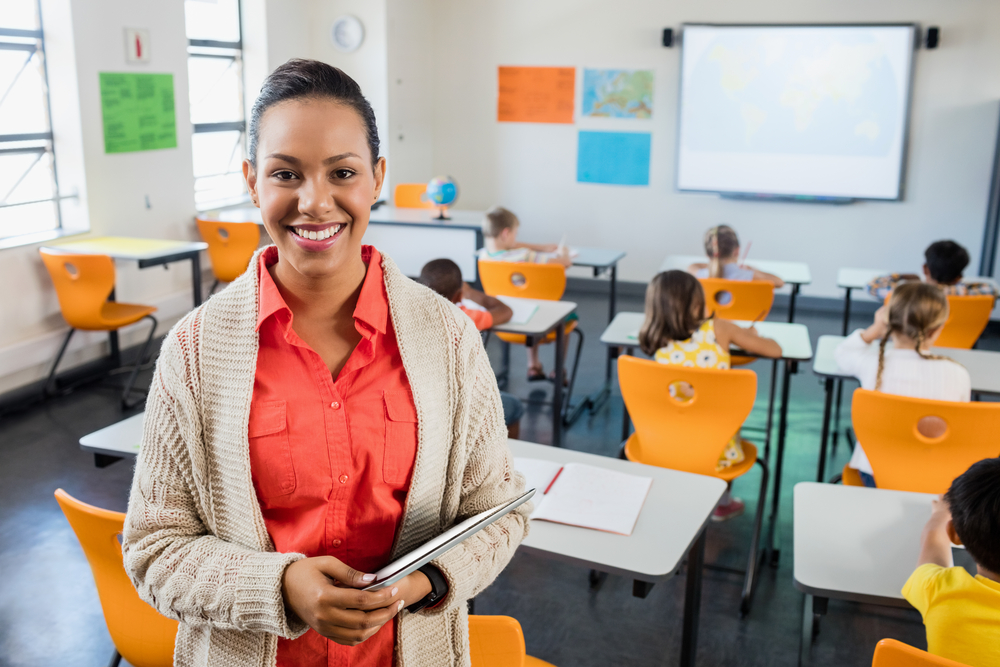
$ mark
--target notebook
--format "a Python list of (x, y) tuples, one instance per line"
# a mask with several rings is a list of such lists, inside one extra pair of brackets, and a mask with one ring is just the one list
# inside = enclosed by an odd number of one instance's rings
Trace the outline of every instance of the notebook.
[(638, 476), (580, 463), (561, 464), (545, 460), (515, 457), (513, 467), (525, 476), (527, 489), (536, 488), (535, 509), (530, 518), (566, 524), (624, 535), (631, 535), (652, 483), (652, 478)]
[(513, 310), (512, 318), (507, 322), (510, 324), (527, 324), (534, 315), (538, 308), (537, 304), (525, 301), (514, 297), (498, 296), (497, 298)]

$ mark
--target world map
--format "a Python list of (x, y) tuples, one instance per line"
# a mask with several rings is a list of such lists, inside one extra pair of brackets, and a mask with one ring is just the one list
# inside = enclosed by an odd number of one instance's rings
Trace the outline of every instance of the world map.
[(585, 69), (583, 85), (583, 116), (648, 119), (652, 117), (653, 72), (648, 70), (621, 70)]

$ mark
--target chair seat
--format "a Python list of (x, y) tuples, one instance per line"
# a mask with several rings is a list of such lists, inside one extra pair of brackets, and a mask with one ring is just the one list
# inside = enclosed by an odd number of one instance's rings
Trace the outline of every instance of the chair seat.
[[(719, 471), (719, 470), (714, 471), (713, 476), (728, 482), (741, 476), (749, 471), (755, 463), (758, 455), (758, 451), (755, 445), (748, 441), (742, 438), (740, 440), (744, 453), (745, 458), (742, 462)], [(628, 460), (641, 462), (634, 454), (634, 442), (636, 442), (636, 434), (632, 433), (626, 442), (625, 447), (625, 455)]]
[[(504, 342), (514, 344), (525, 345), (527, 337), (522, 334), (516, 334), (496, 332), (497, 337)], [(577, 326), (579, 320), (574, 320), (566, 323), (564, 331), (565, 335), (569, 335)], [(556, 332), (552, 331), (543, 339), (538, 342), (545, 344), (553, 343), (556, 338)]]
[(132, 324), (155, 312), (158, 308), (151, 306), (110, 302), (106, 302), (102, 307), (99, 316), (84, 326), (75, 325), (75, 329), (102, 331), (112, 330)]
[(759, 357), (754, 357), (738, 355), (731, 355), (730, 366), (733, 367), (751, 364), (759, 359)]
[(847, 465), (845, 465), (842, 472), (842, 484), (846, 486), (857, 486), (861, 487), (865, 486), (858, 470)]
[(533, 657), (529, 655), (525, 655), (523, 663), (523, 667), (554, 667), (552, 664), (537, 658)]

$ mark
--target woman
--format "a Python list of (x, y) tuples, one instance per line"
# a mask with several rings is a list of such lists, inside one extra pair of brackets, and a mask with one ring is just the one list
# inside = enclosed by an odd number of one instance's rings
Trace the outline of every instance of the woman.
[(123, 544), (124, 564), (141, 596), (161, 612), (181, 621), (175, 652), (176, 665), (347, 665), (458, 665), (468, 661), (466, 602), (495, 579), (527, 532), (526, 505), (389, 589), (364, 593), (374, 571), (466, 517), (518, 496), (524, 479), (513, 473), (496, 382), (475, 326), (445, 300), (403, 276), (390, 259), (362, 243), (372, 204), (378, 199), (385, 171), (372, 110), (355, 82), (338, 69), (314, 61), (292, 60), (270, 74), (253, 108), (244, 176), (274, 245), (256, 253), (245, 274), (179, 323), (165, 340), (147, 403), (144, 434), (130, 499)]

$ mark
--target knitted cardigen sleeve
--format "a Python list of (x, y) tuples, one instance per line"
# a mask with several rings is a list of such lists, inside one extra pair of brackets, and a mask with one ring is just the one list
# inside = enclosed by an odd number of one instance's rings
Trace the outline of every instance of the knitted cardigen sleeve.
[(164, 342), (147, 402), (141, 448), (137, 460), (124, 529), (122, 548), (125, 568), (140, 596), (164, 615), (192, 626), (210, 625), (215, 628), (267, 632), (294, 639), (306, 631), (308, 627), (292, 615), (287, 618), (280, 590), (284, 568), (304, 555), (273, 553), (218, 538), (209, 527), (212, 501), (203, 466), (193, 464), (191, 451), (198, 452), (207, 446), (202, 437), (197, 401), (191, 388), (198, 382), (192, 375), (196, 345), (198, 312), (179, 323)]

